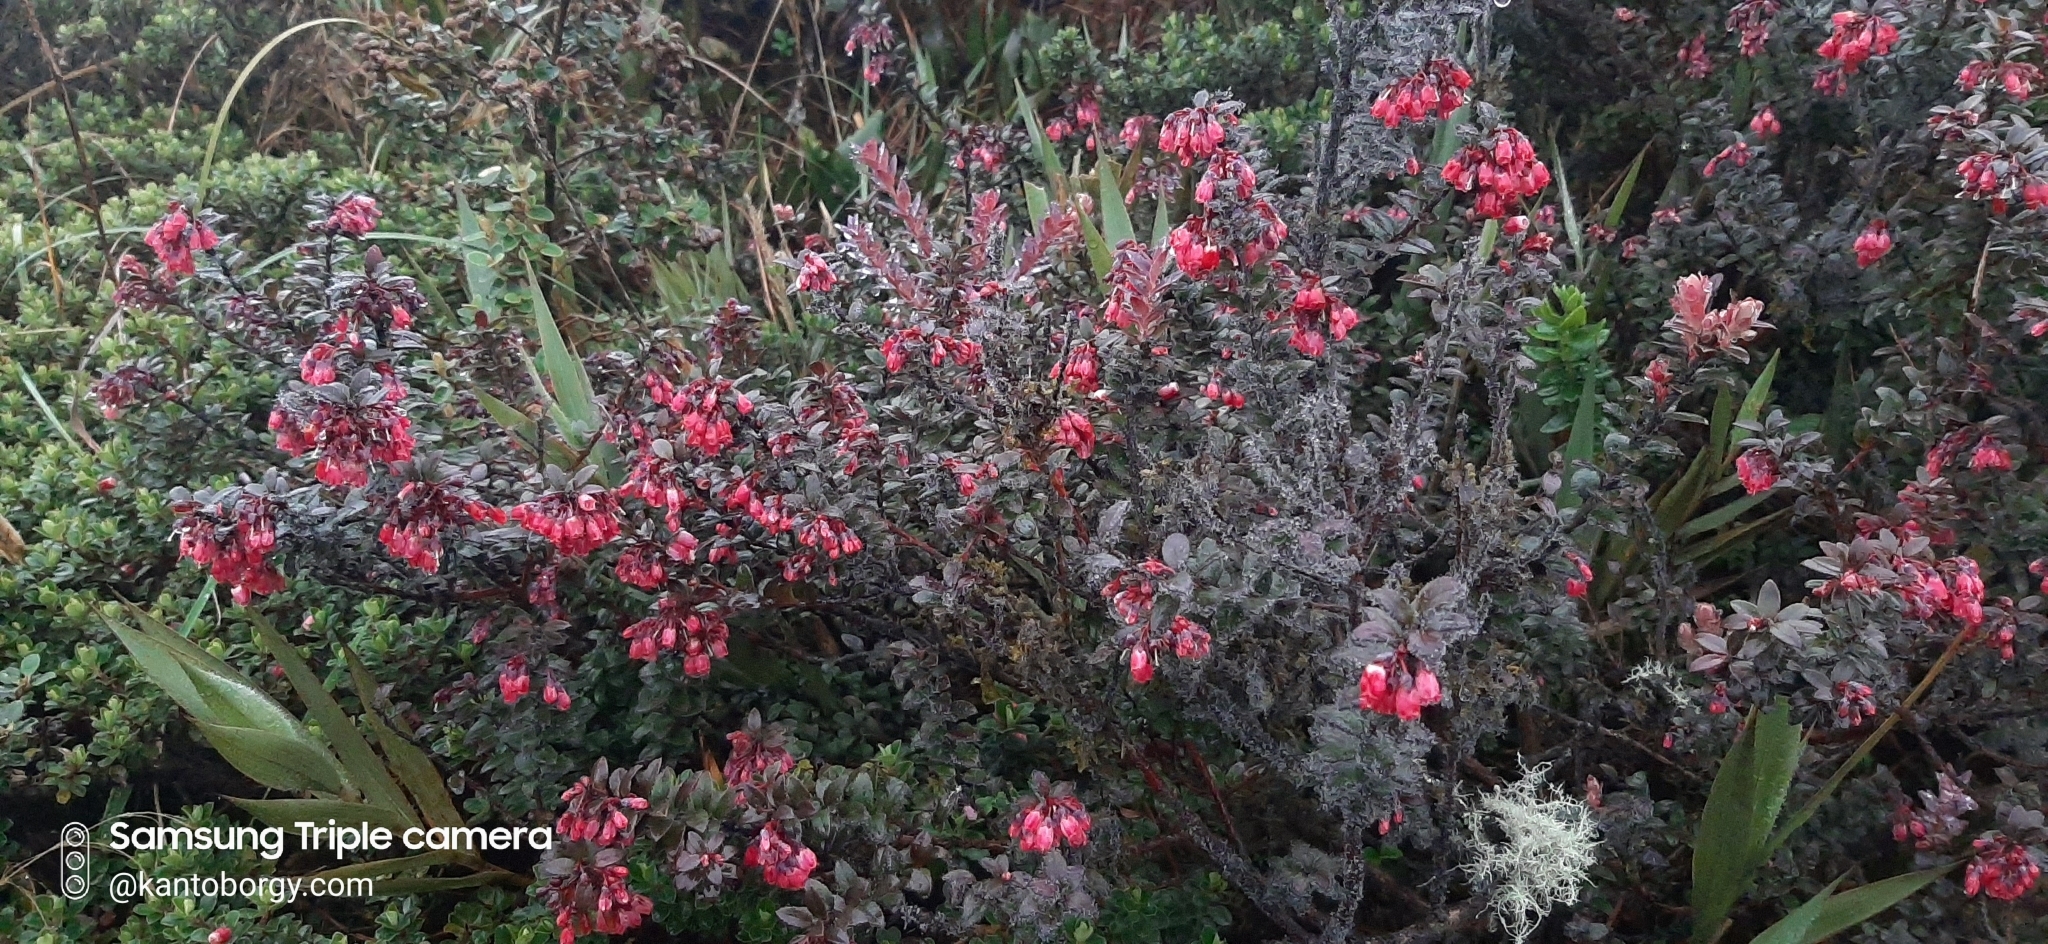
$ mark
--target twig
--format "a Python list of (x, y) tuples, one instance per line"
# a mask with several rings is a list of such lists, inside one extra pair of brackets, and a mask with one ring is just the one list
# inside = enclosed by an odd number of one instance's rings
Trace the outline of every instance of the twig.
[(184, 73), (170, 109), (170, 116), (167, 122), (166, 132), (174, 131), (182, 97), (192, 78), (199, 60), (210, 46), (220, 37), (216, 32), (203, 42), (190, 61)]
[(60, 102), (76, 149), (102, 252), (108, 251), (109, 244), (94, 180), (96, 176), (76, 120), (64, 75), (38, 17), (33, 0), (22, 5), (28, 21), (38, 41), (41, 51), (56, 84)]
[[(58, 81), (53, 79), (31, 89), (0, 106), (0, 116), (31, 102), (36, 98), (59, 87)], [(111, 59), (78, 68), (64, 74), (62, 78), (67, 81), (78, 79), (97, 72), (111, 63)]]

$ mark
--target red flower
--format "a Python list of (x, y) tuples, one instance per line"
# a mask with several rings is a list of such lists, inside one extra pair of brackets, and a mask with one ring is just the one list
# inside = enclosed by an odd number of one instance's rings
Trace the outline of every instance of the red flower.
[(1073, 346), (1063, 363), (1054, 366), (1049, 375), (1052, 380), (1065, 382), (1074, 392), (1085, 396), (1099, 389), (1099, 360), (1096, 348), (1092, 344), (1084, 342)]
[(174, 276), (190, 276), (196, 273), (193, 252), (211, 250), (219, 246), (219, 237), (204, 222), (194, 221), (180, 202), (173, 201), (168, 204), (166, 213), (145, 235), (144, 241), (157, 255), (168, 272)]
[(1216, 270), (1223, 258), (1223, 250), (1207, 230), (1207, 217), (1201, 213), (1189, 217), (1169, 235), (1168, 243), (1179, 269), (1190, 278), (1201, 278)]
[(1656, 402), (1661, 407), (1668, 397), (1672, 378), (1669, 359), (1659, 356), (1652, 361), (1645, 371), (1645, 377), (1651, 384)]
[(1774, 137), (1782, 133), (1782, 125), (1771, 105), (1766, 105), (1755, 115), (1749, 125), (1749, 129), (1760, 137), (1766, 139)]
[(561, 798), (568, 805), (557, 820), (556, 830), (571, 842), (591, 842), (601, 846), (630, 847), (633, 843), (631, 814), (646, 810), (650, 804), (646, 799), (632, 795), (614, 796), (610, 794), (605, 783), (584, 775)]
[(629, 656), (637, 660), (652, 662), (663, 652), (680, 648), (684, 655), (684, 672), (688, 677), (699, 678), (709, 675), (712, 658), (724, 659), (728, 653), (729, 628), (722, 612), (716, 609), (704, 610), (673, 593), (665, 595), (657, 602), (656, 614), (633, 624), (622, 633), (629, 641)]
[(1731, 163), (1738, 167), (1746, 167), (1752, 156), (1752, 147), (1746, 142), (1739, 139), (1709, 160), (1701, 172), (1704, 177), (1713, 177), (1722, 163)]
[(795, 286), (798, 291), (817, 293), (831, 292), (837, 286), (837, 278), (824, 257), (817, 252), (805, 251), (801, 257), (800, 270)]
[(1325, 338), (1342, 342), (1347, 336), (1349, 330), (1358, 324), (1360, 319), (1356, 311), (1327, 292), (1313, 272), (1305, 271), (1300, 274), (1305, 283), (1295, 294), (1290, 310), (1292, 318), (1292, 334), (1289, 345), (1307, 356), (1319, 357), (1325, 352)]
[(530, 678), (527, 666), (527, 661), (523, 655), (515, 655), (501, 668), (498, 678), (498, 684), (502, 700), (507, 704), (515, 704), (531, 691)]
[(795, 761), (784, 745), (784, 736), (776, 726), (763, 727), (759, 725), (759, 716), (757, 712), (750, 717), (747, 729), (728, 733), (728, 741), (733, 747), (722, 771), (728, 784), (764, 784), (794, 769)]
[(336, 203), (324, 225), (331, 231), (359, 238), (374, 230), (381, 218), (381, 211), (373, 198), (362, 194), (351, 194)]
[(1466, 146), (1442, 168), (1442, 177), (1451, 187), (1462, 192), (1480, 191), (1474, 212), (1485, 218), (1505, 217), (1512, 202), (1540, 194), (1551, 182), (1550, 172), (1536, 158), (1533, 146), (1523, 134), (1514, 128), (1504, 127), (1495, 130), (1489, 140), (1482, 144)]
[(1762, 447), (1754, 447), (1739, 455), (1735, 463), (1739, 478), (1749, 494), (1754, 495), (1765, 491), (1776, 485), (1780, 472), (1778, 462), (1774, 454)]
[(1147, 114), (1128, 118), (1119, 133), (1119, 140), (1125, 149), (1135, 149), (1142, 144), (1145, 136), (1151, 126), (1158, 123), (1158, 119)]
[(1566, 556), (1576, 567), (1579, 576), (1572, 578), (1567, 578), (1566, 587), (1568, 595), (1574, 598), (1586, 598), (1590, 589), (1590, 584), (1594, 576), (1594, 572), (1590, 565), (1581, 557), (1577, 554), (1568, 552)]
[(1219, 187), (1233, 187), (1239, 200), (1249, 200), (1256, 190), (1256, 176), (1250, 165), (1237, 152), (1227, 149), (1220, 149), (1210, 159), (1208, 167), (1195, 190), (1195, 201), (1205, 206), (1213, 202)]
[(1712, 74), (1713, 64), (1705, 49), (1707, 35), (1703, 32), (1698, 34), (1678, 52), (1678, 61), (1687, 77), (1693, 79), (1703, 79)]
[(613, 935), (625, 934), (636, 928), (654, 907), (651, 899), (632, 890), (629, 883), (630, 868), (616, 863), (618, 853), (610, 850), (610, 856), (600, 854), (596, 862), (575, 862), (563, 873), (550, 878), (542, 896), (555, 911), (560, 944), (572, 944), (578, 936), (594, 933)]
[(1969, 467), (1974, 471), (2012, 471), (2013, 465), (2010, 455), (1995, 436), (1986, 436), (1980, 439), (1973, 452)]
[(1981, 892), (2001, 900), (2010, 901), (2018, 898), (2034, 887), (2041, 871), (2030, 849), (2001, 834), (1994, 833), (1978, 839), (1973, 844), (1975, 855), (1966, 868), (1964, 886), (1965, 896), (1974, 897)]
[(622, 582), (646, 590), (657, 589), (666, 583), (667, 575), (662, 559), (667, 550), (661, 545), (647, 542), (636, 542), (621, 553), (615, 567), (615, 573)]
[(616, 499), (608, 492), (595, 486), (587, 485), (576, 491), (553, 491), (511, 509), (506, 516), (527, 530), (546, 538), (563, 554), (573, 557), (581, 557), (611, 542), (620, 535), (620, 510)]
[(628, 472), (626, 483), (619, 488), (618, 495), (624, 498), (637, 498), (651, 506), (667, 509), (667, 524), (671, 531), (682, 532), (680, 515), (691, 508), (701, 506), (691, 483), (687, 467), (675, 459), (675, 445), (667, 440), (655, 440), (641, 445)]
[(333, 382), (336, 377), (336, 367), (335, 360), (339, 353), (332, 344), (321, 342), (311, 346), (301, 360), (301, 379), (308, 384), (320, 385)]
[(892, 58), (889, 51), (897, 39), (886, 18), (861, 23), (852, 29), (844, 49), (848, 56), (854, 55), (857, 51), (866, 55), (867, 59), (863, 69), (863, 80), (870, 85), (878, 84)]
[(277, 503), (266, 494), (250, 491), (248, 487), (237, 487), (212, 495), (203, 492), (186, 499), (174, 491), (170, 509), (178, 518), (173, 527), (180, 555), (208, 568), (213, 579), (229, 587), (235, 603), (246, 605), (253, 595), (275, 593), (285, 588), (285, 579), (266, 558), (276, 548), (275, 513)]
[(2021, 103), (2031, 99), (2035, 84), (2042, 80), (2043, 74), (2039, 67), (2026, 63), (2008, 62), (1996, 64), (1981, 60), (1970, 62), (1959, 74), (1957, 84), (1966, 91), (1976, 91), (1987, 84), (1995, 84), (2004, 90), (2008, 95)]
[(1867, 13), (1846, 10), (1836, 12), (1832, 18), (1834, 33), (1818, 48), (1818, 54), (1823, 58), (1841, 62), (1842, 73), (1853, 74), (1873, 55), (1886, 55), (1899, 38), (1899, 30), (1880, 17)]
[(1010, 826), (1009, 833), (1023, 851), (1043, 854), (1051, 851), (1056, 845), (1063, 844), (1073, 849), (1088, 845), (1092, 819), (1074, 793), (1073, 784), (1065, 781), (1050, 786), (1043, 774), (1033, 774), (1034, 792), (1024, 800)]
[(1056, 444), (1072, 449), (1077, 457), (1085, 460), (1092, 456), (1097, 442), (1097, 433), (1090, 420), (1083, 412), (1069, 410), (1057, 420), (1051, 437)]
[(1210, 157), (1216, 153), (1226, 138), (1225, 123), (1235, 123), (1235, 116), (1227, 114), (1215, 104), (1205, 103), (1195, 107), (1182, 109), (1169, 115), (1161, 125), (1158, 142), (1160, 149), (1178, 157), (1183, 167), (1191, 166), (1196, 159)]
[(1837, 704), (1836, 713), (1842, 723), (1849, 726), (1860, 724), (1864, 719), (1875, 717), (1878, 711), (1873, 690), (1869, 685), (1852, 681), (1842, 681), (1835, 684), (1834, 693)]
[(438, 480), (422, 477), (406, 483), (392, 502), (390, 512), (379, 532), (379, 540), (392, 553), (428, 575), (437, 573), (442, 557), (441, 530), (467, 522), (503, 524), (507, 517), (505, 512), (475, 499), (462, 489), (463, 481), (459, 476)]
[(774, 887), (795, 891), (803, 889), (818, 863), (815, 852), (785, 838), (778, 823), (770, 822), (763, 827), (755, 842), (749, 846), (745, 859), (746, 866), (762, 869), (764, 880)]
[(269, 428), (276, 434), (278, 448), (295, 457), (318, 451), (315, 478), (331, 487), (361, 487), (368, 484), (370, 466), (375, 462), (390, 464), (411, 460), (415, 443), (403, 404), (407, 392), (403, 383), (389, 374), (380, 379), (367, 371), (358, 371), (346, 390), (326, 386), (294, 388), (278, 399), (269, 418)]
[(1440, 703), (1442, 694), (1438, 679), (1428, 667), (1403, 649), (1398, 649), (1368, 664), (1361, 677), (1359, 704), (1361, 709), (1396, 717), (1405, 721), (1418, 720), (1423, 707)]
[(567, 711), (571, 706), (571, 698), (567, 691), (551, 673), (547, 679), (543, 694), (543, 702), (560, 711)]
[(1772, 21), (1780, 10), (1780, 0), (1742, 0), (1731, 9), (1726, 20), (1727, 31), (1740, 33), (1740, 52), (1746, 57), (1753, 58), (1761, 54), (1769, 37)]
[(1449, 59), (1433, 58), (1418, 73), (1398, 80), (1380, 94), (1371, 109), (1371, 114), (1391, 129), (1405, 122), (1421, 122), (1429, 118), (1448, 119), (1464, 102), (1464, 93), (1472, 84), (1472, 76)]
[(1872, 220), (1863, 233), (1858, 236), (1853, 245), (1859, 268), (1867, 268), (1875, 264), (1892, 249), (1893, 241), (1888, 231), (1888, 221), (1881, 217)]
[(1951, 581), (1952, 589), (1949, 600), (1949, 612), (1964, 623), (1966, 628), (1975, 630), (1985, 619), (1982, 603), (1986, 590), (1976, 561), (1970, 558), (1958, 556), (1947, 562), (1954, 568), (1955, 574)]

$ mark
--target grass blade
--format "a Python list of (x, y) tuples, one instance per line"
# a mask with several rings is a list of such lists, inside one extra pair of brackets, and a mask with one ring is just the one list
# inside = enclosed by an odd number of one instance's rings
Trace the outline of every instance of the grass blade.
[(223, 132), (232, 107), (242, 89), (268, 55), (293, 36), (319, 26), (341, 23), (349, 23), (361, 26), (365, 25), (359, 20), (346, 17), (328, 17), (305, 22), (282, 31), (259, 49), (238, 75), (221, 104), (209, 136), (197, 182), (197, 199), (202, 206), (206, 200), (211, 169), (219, 140)]

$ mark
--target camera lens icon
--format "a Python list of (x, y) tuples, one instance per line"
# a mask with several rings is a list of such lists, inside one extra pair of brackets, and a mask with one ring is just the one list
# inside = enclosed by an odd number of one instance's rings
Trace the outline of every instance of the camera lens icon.
[(65, 897), (75, 900), (85, 898), (89, 883), (89, 832), (84, 824), (75, 822), (66, 825), (61, 834), (59, 863), (61, 868), (60, 889)]

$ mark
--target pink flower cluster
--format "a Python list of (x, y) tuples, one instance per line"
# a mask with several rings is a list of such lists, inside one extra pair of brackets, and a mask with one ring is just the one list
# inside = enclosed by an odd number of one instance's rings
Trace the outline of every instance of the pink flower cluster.
[(783, 740), (779, 734), (758, 729), (730, 732), (727, 737), (732, 748), (722, 771), (727, 784), (766, 784), (794, 769), (795, 760), (783, 744)]
[(1405, 122), (1421, 122), (1430, 118), (1447, 119), (1465, 102), (1465, 91), (1472, 86), (1472, 76), (1447, 58), (1433, 58), (1417, 74), (1400, 79), (1379, 94), (1370, 113), (1391, 129)]
[(601, 846), (630, 847), (633, 842), (633, 820), (629, 814), (646, 810), (650, 804), (646, 799), (632, 795), (614, 796), (587, 774), (561, 796), (567, 806), (556, 822), (556, 830), (570, 842), (591, 842)]
[(1097, 349), (1092, 343), (1080, 342), (1072, 345), (1062, 362), (1054, 365), (1048, 375), (1050, 379), (1064, 384), (1077, 394), (1085, 396), (1094, 392), (1100, 388), (1100, 362)]
[(1086, 414), (1078, 410), (1068, 410), (1059, 417), (1046, 435), (1055, 445), (1071, 449), (1076, 457), (1085, 460), (1091, 457), (1097, 445), (1097, 433), (1091, 420)]
[(624, 583), (646, 590), (654, 590), (664, 585), (668, 577), (663, 561), (668, 549), (657, 543), (641, 541), (630, 545), (622, 551), (615, 565), (616, 576)]
[(779, 824), (771, 822), (764, 826), (754, 842), (748, 848), (745, 858), (745, 866), (762, 869), (764, 880), (772, 886), (791, 891), (802, 890), (819, 863), (814, 851), (785, 837)]
[(1748, 494), (1755, 495), (1766, 491), (1775, 485), (1780, 475), (1780, 467), (1776, 454), (1763, 447), (1752, 447), (1738, 456), (1735, 462), (1738, 477)]
[(164, 216), (147, 231), (143, 240), (159, 258), (167, 272), (173, 276), (190, 276), (195, 274), (196, 268), (193, 256), (194, 251), (211, 251), (219, 245), (220, 238), (205, 222), (194, 220), (181, 202), (171, 200)]
[(650, 506), (666, 510), (666, 523), (670, 531), (683, 534), (680, 516), (690, 509), (703, 506), (690, 480), (688, 468), (676, 458), (674, 444), (668, 440), (643, 440), (640, 444), (625, 482), (616, 492), (620, 498), (637, 498)]
[(230, 588), (235, 603), (246, 605), (253, 595), (274, 593), (285, 589), (285, 579), (267, 559), (277, 545), (274, 519), (276, 504), (269, 496), (234, 487), (211, 497), (203, 493), (192, 498), (175, 498), (169, 508), (178, 517), (173, 527), (180, 555), (208, 568), (213, 579)]
[(649, 373), (644, 380), (654, 400), (669, 410), (683, 435), (681, 443), (716, 458), (735, 442), (733, 419), (748, 417), (753, 411), (752, 400), (729, 379), (700, 377), (678, 390), (661, 373)]
[(1780, 0), (1741, 0), (1730, 11), (1726, 19), (1726, 30), (1740, 34), (1740, 50), (1743, 57), (1754, 58), (1762, 53), (1770, 35), (1772, 22), (1781, 9)]
[(526, 657), (522, 654), (512, 656), (500, 669), (497, 681), (501, 699), (508, 705), (515, 704), (531, 692), (531, 678)]
[(887, 19), (875, 18), (863, 21), (852, 29), (844, 48), (846, 55), (851, 56), (859, 52), (865, 54), (866, 60), (862, 73), (863, 79), (868, 85), (877, 85), (893, 60), (892, 49), (897, 39)]
[(1753, 148), (1745, 141), (1739, 139), (1708, 160), (1701, 172), (1703, 177), (1713, 177), (1723, 164), (1732, 164), (1737, 167), (1746, 167), (1753, 157)]
[(1704, 79), (1711, 75), (1713, 68), (1712, 60), (1706, 50), (1707, 35), (1702, 31), (1679, 50), (1678, 61), (1686, 77), (1693, 79)]
[(330, 487), (361, 487), (367, 485), (372, 462), (395, 463), (411, 460), (415, 443), (403, 404), (407, 389), (394, 375), (386, 375), (380, 380), (360, 371), (349, 389), (307, 388), (289, 392), (276, 402), (268, 422), (280, 449), (295, 458), (318, 451), (314, 477)]
[(1832, 15), (1833, 34), (1816, 50), (1822, 58), (1839, 62), (1842, 73), (1855, 74), (1870, 57), (1888, 54), (1899, 39), (1899, 30), (1882, 18), (1871, 13), (1843, 10)]
[(1853, 247), (1859, 268), (1868, 268), (1876, 263), (1889, 253), (1893, 244), (1888, 221), (1881, 217), (1872, 220), (1854, 242)]
[(630, 871), (614, 850), (606, 850), (614, 854), (600, 854), (597, 862), (576, 862), (566, 873), (552, 877), (544, 891), (544, 898), (555, 911), (560, 944), (573, 944), (577, 937), (591, 934), (622, 935), (635, 929), (653, 909), (653, 901), (647, 896), (634, 892), (629, 883)]
[(511, 509), (506, 516), (527, 530), (547, 539), (563, 554), (572, 557), (584, 556), (616, 539), (621, 532), (620, 509), (616, 498), (597, 485), (585, 485), (575, 489), (551, 491)]
[(2032, 97), (2035, 87), (2043, 78), (2042, 70), (2037, 66), (2027, 63), (2011, 62), (1993, 63), (1978, 59), (1966, 65), (1959, 74), (1957, 84), (1965, 90), (1976, 91), (1988, 84), (1997, 85), (2009, 96), (2020, 102), (2026, 102)]
[(2010, 200), (2017, 195), (2031, 211), (2048, 208), (2048, 181), (2033, 175), (2020, 158), (2005, 153), (1979, 152), (1967, 156), (1958, 164), (1957, 175), (1962, 181), (1961, 195), (1974, 199), (1991, 199), (1994, 213), (2004, 213)]
[(2030, 848), (2003, 835), (1994, 833), (1975, 840), (1973, 846), (1975, 853), (1965, 870), (1964, 889), (1966, 896), (1973, 897), (1981, 893), (2003, 901), (2016, 900), (2034, 887), (2042, 871)]
[(1930, 476), (1940, 476), (1948, 464), (1956, 459), (1975, 440), (1975, 447), (1970, 449), (1969, 469), (1976, 472), (2010, 472), (2013, 467), (2011, 455), (1997, 435), (1979, 433), (1979, 427), (1964, 427), (1948, 434), (1929, 451), (1925, 466)]
[(417, 479), (406, 483), (392, 502), (389, 515), (379, 532), (379, 540), (392, 553), (428, 575), (438, 573), (444, 547), (439, 534), (443, 529), (468, 522), (504, 524), (508, 518), (505, 512), (463, 493), (460, 479), (439, 480)]
[(1502, 127), (1494, 130), (1486, 142), (1465, 147), (1444, 166), (1441, 176), (1451, 187), (1461, 192), (1479, 191), (1474, 211), (1482, 218), (1499, 218), (1507, 215), (1512, 203), (1539, 195), (1551, 182), (1550, 172), (1536, 157), (1533, 146), (1526, 136), (1513, 127)]
[(1750, 131), (1763, 139), (1775, 137), (1782, 133), (1783, 127), (1772, 106), (1766, 105), (1753, 117), (1749, 125)]
[(1361, 677), (1359, 689), (1360, 709), (1396, 717), (1404, 721), (1418, 721), (1422, 707), (1438, 704), (1442, 699), (1442, 692), (1438, 677), (1418, 658), (1401, 648), (1380, 657), (1367, 665)]
[[(805, 549), (794, 553), (785, 559), (783, 567), (783, 578), (792, 583), (806, 579), (814, 567), (820, 554), (832, 561), (860, 552), (864, 547), (864, 543), (857, 533), (841, 519), (830, 515), (810, 515), (794, 528), (799, 544)], [(832, 583), (837, 584), (835, 573)]]
[(1855, 681), (1840, 681), (1835, 684), (1833, 692), (1838, 723), (1852, 727), (1861, 723), (1866, 719), (1875, 717), (1878, 711), (1874, 691), (1869, 685)]
[(373, 231), (381, 220), (381, 211), (374, 199), (366, 195), (357, 193), (348, 195), (336, 202), (330, 214), (322, 225), (327, 231), (359, 238)]
[(1665, 327), (1678, 333), (1684, 344), (1689, 358), (1698, 358), (1702, 353), (1737, 349), (1745, 342), (1755, 337), (1758, 329), (1773, 327), (1759, 319), (1764, 307), (1762, 302), (1754, 299), (1741, 299), (1722, 309), (1710, 309), (1710, 302), (1718, 290), (1720, 277), (1697, 274), (1683, 277), (1677, 282), (1671, 302), (1675, 317), (1666, 322)]
[(1340, 299), (1326, 291), (1321, 281), (1313, 271), (1304, 270), (1299, 275), (1302, 285), (1294, 294), (1289, 312), (1292, 332), (1289, 342), (1294, 349), (1309, 357), (1320, 357), (1325, 353), (1327, 341), (1343, 341), (1360, 320), (1358, 313)]
[(795, 283), (796, 290), (813, 293), (829, 293), (837, 286), (838, 280), (826, 259), (816, 251), (805, 251), (800, 258), (798, 278)]
[(1236, 124), (1236, 114), (1224, 110), (1215, 103), (1205, 103), (1200, 105), (1173, 112), (1161, 124), (1158, 140), (1159, 149), (1177, 157), (1183, 167), (1191, 166), (1195, 160), (1209, 158), (1218, 152), (1226, 138), (1226, 124)]
[(701, 678), (709, 675), (712, 658), (724, 659), (727, 655), (730, 632), (723, 612), (717, 609), (703, 610), (675, 593), (666, 594), (657, 602), (655, 614), (631, 625), (622, 633), (629, 642), (629, 656), (640, 661), (654, 661), (662, 653), (680, 648), (684, 656), (684, 672), (688, 677)]
[(1211, 636), (1202, 625), (1183, 615), (1176, 615), (1165, 629), (1155, 633), (1152, 623), (1154, 605), (1160, 583), (1173, 577), (1175, 570), (1154, 558), (1116, 575), (1100, 591), (1115, 614), (1131, 631), (1128, 658), (1130, 678), (1137, 684), (1147, 684), (1154, 677), (1157, 656), (1162, 651), (1171, 650), (1178, 659), (1191, 660), (1206, 658), (1211, 650)]
[(1018, 842), (1022, 851), (1044, 854), (1061, 844), (1071, 848), (1080, 848), (1088, 844), (1092, 818), (1074, 793), (1073, 783), (1064, 781), (1048, 787), (1042, 774), (1034, 778), (1035, 791), (1022, 802), (1009, 828), (1009, 835)]

